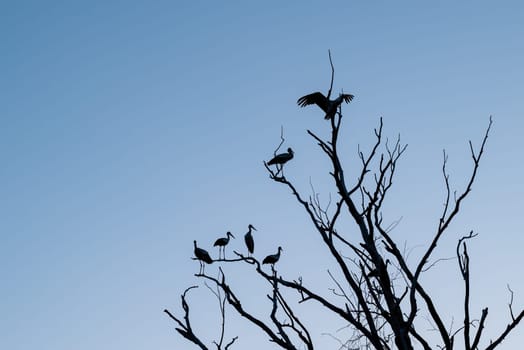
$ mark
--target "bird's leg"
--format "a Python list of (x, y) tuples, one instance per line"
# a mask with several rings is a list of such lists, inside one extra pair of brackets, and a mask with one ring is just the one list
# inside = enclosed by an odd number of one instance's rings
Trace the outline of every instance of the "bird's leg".
[(280, 165), (277, 164), (277, 172), (275, 174), (275, 178), (278, 178), (279, 176), (279, 174), (281, 174), (280, 178), (283, 178), (284, 176), (283, 170), (283, 166), (282, 164)]

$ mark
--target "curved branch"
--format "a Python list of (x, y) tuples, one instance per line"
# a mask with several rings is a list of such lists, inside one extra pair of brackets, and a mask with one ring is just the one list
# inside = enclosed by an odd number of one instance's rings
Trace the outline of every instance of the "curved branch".
[(334, 76), (335, 72), (333, 64), (331, 55), (331, 51), (329, 49), (328, 51), (329, 58), (331, 69), (331, 81), (329, 90), (327, 95), (327, 99), (329, 99), (331, 95), (332, 91), (333, 84), (334, 80)]
[(186, 300), (186, 295), (190, 290), (199, 287), (197, 286), (191, 286), (186, 289), (181, 296), (181, 302), (184, 312), (184, 322), (175, 317), (169, 310), (165, 309), (164, 310), (165, 313), (181, 327), (175, 329), (185, 338), (197, 345), (200, 349), (205, 350), (209, 350), (203, 343), (196, 335), (193, 331), (190, 323), (189, 316), (189, 307)]

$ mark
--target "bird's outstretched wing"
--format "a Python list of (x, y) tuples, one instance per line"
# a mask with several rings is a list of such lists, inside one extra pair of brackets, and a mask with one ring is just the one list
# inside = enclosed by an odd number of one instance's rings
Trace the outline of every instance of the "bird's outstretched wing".
[(344, 102), (348, 103), (351, 102), (354, 97), (354, 95), (350, 94), (342, 94), (342, 99), (343, 97)]
[(297, 100), (297, 104), (302, 107), (304, 107), (308, 105), (315, 104), (319, 106), (326, 113), (329, 107), (328, 99), (320, 92), (316, 92), (304, 96), (300, 98)]

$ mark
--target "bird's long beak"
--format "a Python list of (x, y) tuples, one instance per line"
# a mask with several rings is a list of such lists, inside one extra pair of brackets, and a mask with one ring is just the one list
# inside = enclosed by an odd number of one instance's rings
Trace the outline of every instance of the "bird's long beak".
[(254, 226), (251, 226), (252, 229), (257, 230)]
[(235, 237), (231, 232), (230, 234), (234, 239)]

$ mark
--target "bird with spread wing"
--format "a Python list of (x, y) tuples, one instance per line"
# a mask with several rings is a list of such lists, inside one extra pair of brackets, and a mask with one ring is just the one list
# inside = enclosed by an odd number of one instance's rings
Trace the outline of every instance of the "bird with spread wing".
[(341, 93), (335, 100), (330, 100), (329, 97), (325, 97), (321, 92), (315, 92), (310, 94), (309, 94), (302, 97), (297, 100), (297, 104), (301, 107), (306, 107), (304, 106), (315, 104), (325, 112), (325, 119), (327, 120), (332, 119), (335, 115), (339, 106), (340, 106), (342, 102), (348, 103), (351, 102), (355, 95)]

